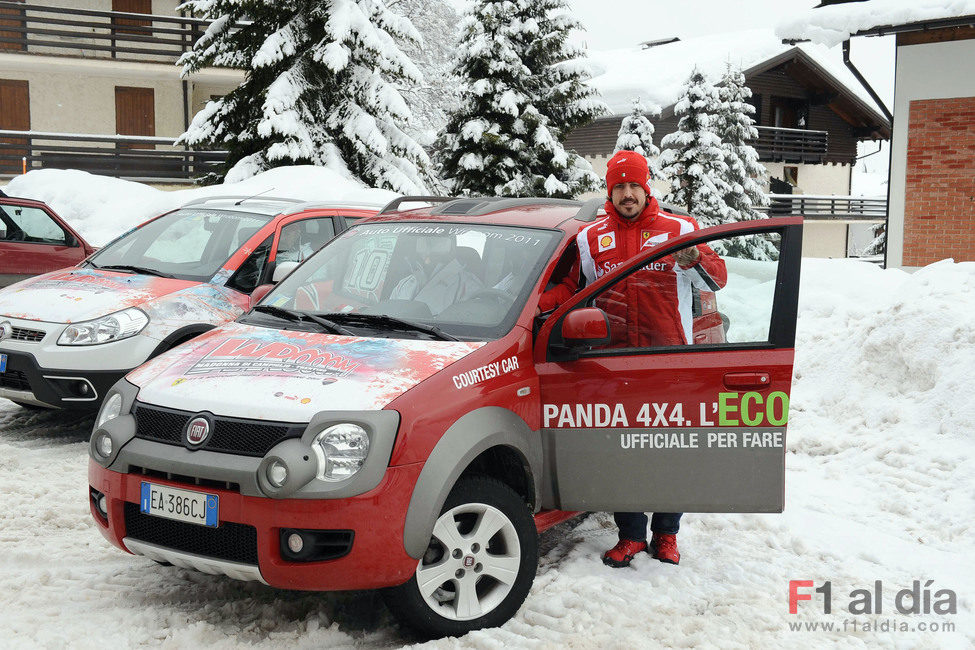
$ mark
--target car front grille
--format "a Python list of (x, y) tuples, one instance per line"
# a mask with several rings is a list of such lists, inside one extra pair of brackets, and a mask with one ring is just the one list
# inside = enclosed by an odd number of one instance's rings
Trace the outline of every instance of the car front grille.
[[(281, 423), (212, 416), (213, 430), (208, 439), (198, 448), (211, 451), (260, 457), (264, 455), (275, 445), (284, 439), (301, 437), (306, 424)], [(182, 435), (186, 424), (197, 414), (189, 412), (148, 406), (138, 402), (133, 412), (137, 423), (136, 437), (166, 444), (182, 445)]]
[(216, 559), (258, 566), (257, 533), (253, 526), (228, 522), (224, 522), (215, 528), (167, 519), (142, 513), (138, 504), (126, 502), (124, 508), (126, 535), (134, 539), (177, 551), (191, 553)]
[(44, 337), (46, 333), (44, 331), (18, 327), (13, 327), (11, 334), (8, 340), (21, 341), (21, 342), (36, 343), (41, 341)]
[(26, 391), (31, 390), (26, 374), (21, 371), (13, 370), (8, 370), (0, 374), (0, 388), (5, 388), (13, 390)]

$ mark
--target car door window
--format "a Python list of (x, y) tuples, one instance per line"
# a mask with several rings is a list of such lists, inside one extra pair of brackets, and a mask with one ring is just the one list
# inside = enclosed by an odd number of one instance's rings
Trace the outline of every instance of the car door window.
[(266, 267), (272, 245), (273, 235), (266, 238), (241, 265), (227, 283), (228, 287), (244, 293), (251, 293), (260, 283)]
[(67, 235), (61, 226), (48, 214), (39, 208), (15, 206), (5, 206), (4, 210), (12, 223), (11, 231), (20, 235), (23, 241), (65, 245), (67, 241)]
[(687, 247), (653, 261), (615, 282), (593, 297), (590, 304), (606, 313), (610, 323), (610, 343), (594, 347), (592, 351), (656, 348), (672, 346), (768, 342), (778, 267), (778, 253), (781, 243), (780, 233), (767, 233), (738, 235)]
[(276, 257), (276, 262), (301, 262), (317, 250), (336, 234), (332, 217), (306, 219), (288, 224), (283, 227), (278, 242)]

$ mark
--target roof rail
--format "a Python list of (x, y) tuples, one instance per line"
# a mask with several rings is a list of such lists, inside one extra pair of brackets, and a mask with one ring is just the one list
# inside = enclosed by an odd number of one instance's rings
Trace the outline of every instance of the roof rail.
[(438, 203), (453, 201), (455, 197), (429, 196), (416, 195), (412, 196), (404, 196), (396, 198), (385, 205), (379, 212), (379, 215), (397, 211), (400, 205), (407, 202), (415, 202)]
[(212, 201), (225, 200), (237, 200), (238, 204), (251, 199), (262, 201), (279, 202), (296, 204), (304, 202), (300, 199), (280, 197), (256, 195), (220, 195), (218, 196), (208, 196), (199, 198), (186, 203), (183, 207), (195, 205), (201, 205)]
[(574, 216), (573, 218), (580, 221), (587, 222), (593, 221), (598, 215), (599, 210), (602, 209), (606, 201), (606, 197), (594, 197), (586, 201)]
[(480, 216), (493, 212), (535, 205), (557, 205), (577, 208), (580, 204), (577, 200), (539, 197), (471, 197), (453, 200), (432, 210), (431, 214), (446, 215)]
[(290, 208), (288, 212), (299, 212), (312, 209), (338, 209), (342, 208), (373, 209), (379, 209), (383, 204), (358, 201), (333, 201), (317, 200), (303, 202)]

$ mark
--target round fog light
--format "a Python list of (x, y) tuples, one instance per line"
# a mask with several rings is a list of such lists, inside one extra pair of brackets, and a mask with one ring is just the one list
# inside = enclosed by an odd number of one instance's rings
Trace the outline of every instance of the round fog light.
[(111, 436), (106, 433), (101, 433), (96, 441), (96, 451), (104, 458), (110, 457), (112, 453), (113, 447)]
[(279, 488), (283, 486), (288, 477), (288, 471), (286, 466), (279, 460), (275, 460), (267, 467), (266, 475), (268, 482), (273, 486)]
[(99, 511), (102, 515), (107, 517), (108, 514), (107, 509), (107, 499), (105, 495), (101, 495), (97, 501), (97, 507)]
[(304, 544), (303, 538), (300, 534), (296, 533), (291, 533), (287, 539), (287, 543), (289, 550), (293, 553), (297, 554), (301, 552), (303, 548)]

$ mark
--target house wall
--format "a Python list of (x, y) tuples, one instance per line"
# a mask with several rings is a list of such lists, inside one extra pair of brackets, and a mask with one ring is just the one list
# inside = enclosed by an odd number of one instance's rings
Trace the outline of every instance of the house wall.
[[(80, 45), (78, 50), (46, 48), (58, 56), (52, 56), (32, 44), (28, 53), (13, 51), (0, 51), (0, 78), (27, 81), (29, 86), (31, 128), (36, 131), (112, 135), (116, 133), (114, 88), (118, 86), (150, 88), (154, 91), (155, 134), (160, 137), (176, 137), (184, 131), (185, 116), (183, 84), (173, 60), (147, 61), (112, 60), (108, 54), (83, 50), (84, 39), (71, 38)], [(224, 95), (238, 85), (244, 78), (243, 71), (211, 68), (192, 75), (188, 80), (186, 101), (189, 105), (189, 119), (202, 108), (212, 95)], [(25, 3), (78, 9), (111, 10), (112, 0), (53, 0)], [(152, 0), (152, 10), (155, 15), (176, 16), (179, 0)]]
[[(975, 39), (898, 46), (895, 80), (894, 119), (891, 156), (887, 265), (893, 267), (916, 268), (952, 255), (958, 261), (975, 259), (975, 228), (972, 223), (975, 209), (975, 139), (972, 131), (975, 114), (970, 113), (975, 95), (975, 75), (971, 74), (970, 62), (975, 60)], [(967, 117), (954, 121), (951, 108), (966, 113)], [(950, 102), (929, 102), (924, 100), (954, 100)], [(912, 142), (915, 148), (909, 158)]]

